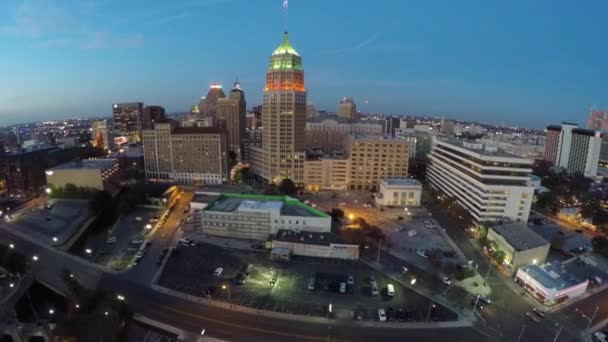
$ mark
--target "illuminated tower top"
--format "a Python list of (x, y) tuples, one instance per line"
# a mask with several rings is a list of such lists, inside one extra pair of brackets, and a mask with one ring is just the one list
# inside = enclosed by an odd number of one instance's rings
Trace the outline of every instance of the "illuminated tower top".
[(289, 42), (288, 32), (285, 32), (281, 43), (272, 53), (269, 60), (268, 70), (266, 78), (266, 85), (263, 91), (273, 91), (277, 90), (294, 91), (305, 91), (301, 57), (299, 55)]

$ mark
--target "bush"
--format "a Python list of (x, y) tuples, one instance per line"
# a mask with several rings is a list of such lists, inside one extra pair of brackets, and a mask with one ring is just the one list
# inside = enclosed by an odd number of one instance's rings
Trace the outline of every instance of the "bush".
[(592, 246), (594, 251), (599, 254), (605, 257), (608, 257), (608, 239), (605, 237), (601, 236), (597, 236), (592, 239)]
[(475, 276), (475, 271), (473, 268), (469, 267), (465, 267), (459, 266), (461, 267), (458, 267), (456, 272), (454, 276), (457, 280), (461, 281), (468, 278)]
[(295, 184), (291, 179), (285, 178), (279, 183), (278, 188), (281, 194), (293, 197), (297, 194), (297, 188)]

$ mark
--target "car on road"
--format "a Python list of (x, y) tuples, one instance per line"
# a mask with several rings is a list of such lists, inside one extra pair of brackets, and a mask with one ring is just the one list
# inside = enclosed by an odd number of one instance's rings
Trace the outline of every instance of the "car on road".
[(423, 258), (428, 259), (428, 257), (424, 251), (422, 250), (418, 250), (417, 249), (416, 254), (419, 256)]
[(144, 251), (138, 251), (135, 256), (135, 259), (139, 259), (143, 258), (143, 257), (145, 253)]
[(541, 318), (544, 318), (545, 314), (544, 312), (539, 309), (535, 307), (533, 308), (532, 309), (532, 310), (535, 314)]
[(536, 323), (539, 323), (540, 321), (539, 317), (535, 314), (531, 312), (526, 312), (526, 315), (528, 318)]
[(138, 245), (144, 243), (144, 240), (142, 239), (135, 239), (131, 241), (131, 244), (136, 245)]
[(315, 284), (316, 280), (314, 275), (312, 275), (309, 279), (308, 286), (308, 290), (310, 291), (314, 291), (315, 289)]
[(371, 294), (372, 296), (376, 296), (380, 293), (379, 292), (378, 288), (376, 284), (373, 284), (371, 287)]
[(161, 251), (161, 255), (163, 256), (167, 254), (169, 250), (169, 249), (170, 248), (166, 247)]
[(339, 289), (339, 293), (344, 294), (346, 293), (346, 283), (342, 282), (341, 284), (340, 282)]
[(213, 274), (214, 276), (219, 277), (220, 277), (223, 272), (224, 269), (222, 267), (218, 267), (214, 270)]
[(155, 223), (158, 222), (158, 219), (156, 218), (152, 218), (147, 222), (151, 223)]
[(442, 283), (449, 286), (452, 285), (452, 280), (447, 277), (442, 277), (441, 280)]
[(195, 246), (196, 244), (196, 243), (189, 239), (185, 238), (180, 238), (179, 243), (180, 245), (187, 246)]
[(113, 244), (117, 242), (117, 237), (113, 236), (109, 237), (106, 241), (106, 244)]
[(379, 310), (378, 308), (378, 313), (379, 321), (383, 322), (387, 320), (386, 311), (384, 309), (380, 308)]
[(354, 286), (354, 277), (353, 275), (349, 275), (347, 279), (347, 284), (352, 286), (353, 284)]
[(475, 298), (478, 298), (478, 302), (481, 302), (487, 305), (491, 304), (491, 300), (487, 297), (486, 297), (479, 295)]
[(135, 221), (140, 222), (144, 219), (141, 217), (135, 217)]

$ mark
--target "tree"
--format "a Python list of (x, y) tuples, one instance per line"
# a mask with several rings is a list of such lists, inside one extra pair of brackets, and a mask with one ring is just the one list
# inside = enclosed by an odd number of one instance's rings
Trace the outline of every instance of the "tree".
[(337, 221), (343, 218), (344, 217), (344, 213), (342, 209), (337, 208), (333, 208), (330, 213), (330, 215), (334, 221)]
[(594, 251), (599, 254), (605, 257), (608, 257), (608, 239), (605, 237), (601, 236), (597, 236), (592, 239), (592, 246)]
[(74, 184), (70, 183), (66, 183), (64, 187), (64, 191), (70, 193), (72, 193), (78, 191), (77, 187)]
[(533, 166), (533, 171), (532, 173), (537, 176), (542, 178), (549, 177), (551, 174), (550, 170), (553, 165), (550, 161), (542, 160), (536, 160)]
[(603, 229), (605, 229), (608, 225), (608, 211), (607, 211), (603, 209), (598, 209), (594, 214), (592, 218), (592, 223), (597, 226)]
[(550, 247), (555, 250), (560, 251), (563, 249), (565, 242), (565, 237), (562, 232), (557, 232), (552, 238), (550, 242)]
[(265, 186), (263, 191), (263, 195), (280, 195), (280, 193), (276, 186), (272, 185), (269, 185)]
[(537, 205), (542, 208), (545, 209), (552, 209), (557, 207), (558, 205), (558, 199), (554, 191), (547, 191), (549, 192), (544, 192), (539, 195), (538, 198)]
[(104, 191), (96, 191), (89, 202), (89, 209), (92, 214), (96, 214), (107, 210), (112, 208), (112, 197), (108, 192)]
[(296, 195), (297, 193), (297, 188), (295, 184), (291, 179), (285, 178), (279, 184), (278, 188), (281, 194), (283, 195), (292, 196), (292, 197)]

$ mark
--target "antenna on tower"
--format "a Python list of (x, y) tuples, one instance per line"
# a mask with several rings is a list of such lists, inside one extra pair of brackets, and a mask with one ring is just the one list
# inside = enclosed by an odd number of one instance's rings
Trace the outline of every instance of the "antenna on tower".
[(284, 0), (283, 3), (283, 7), (284, 25), (284, 31), (287, 32), (288, 30), (288, 0)]

